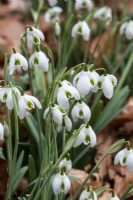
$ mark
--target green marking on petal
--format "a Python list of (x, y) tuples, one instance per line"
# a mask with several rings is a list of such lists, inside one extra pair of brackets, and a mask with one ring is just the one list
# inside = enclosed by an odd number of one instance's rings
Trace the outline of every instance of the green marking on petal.
[(72, 95), (71, 94), (69, 91), (65, 91), (67, 92), (65, 93), (67, 97), (67, 98), (71, 98)]
[(33, 108), (33, 103), (31, 101), (27, 101), (27, 105), (29, 108)]
[(126, 165), (126, 162), (127, 158), (125, 156), (122, 161), (124, 165), (125, 163)]
[(85, 139), (86, 142), (89, 143), (91, 142), (90, 137), (88, 134)]
[(38, 59), (36, 56), (34, 59), (34, 65), (38, 65), (39, 64)]
[(78, 83), (79, 79), (78, 77), (75, 82)]
[(64, 192), (65, 187), (64, 182), (62, 182), (61, 187), (61, 188)]
[(77, 31), (79, 32), (77, 33), (82, 33), (82, 27), (79, 27)]
[(83, 110), (80, 110), (79, 112), (79, 116), (82, 117), (84, 113), (83, 114)]
[(90, 82), (93, 86), (94, 84), (94, 80), (92, 79), (90, 79)]
[(102, 86), (102, 82), (100, 80), (98, 83), (98, 87), (101, 88)]
[(20, 65), (20, 60), (18, 59), (15, 60), (15, 65)]
[(36, 44), (40, 44), (40, 39), (39, 41), (38, 37), (34, 37), (34, 43)]
[(7, 94), (6, 92), (3, 96), (3, 101), (6, 101), (8, 95)]

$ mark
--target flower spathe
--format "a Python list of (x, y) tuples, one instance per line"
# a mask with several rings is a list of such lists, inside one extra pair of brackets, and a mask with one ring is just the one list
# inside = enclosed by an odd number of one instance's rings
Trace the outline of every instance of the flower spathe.
[(34, 46), (32, 45), (40, 45), (40, 40), (43, 41), (44, 40), (44, 36), (42, 32), (40, 30), (33, 27), (29, 27), (29, 29), (28, 27), (26, 31), (27, 43), (28, 47), (31, 48)]
[(71, 113), (73, 121), (76, 122), (79, 120), (77, 119), (82, 119), (87, 122), (90, 120), (91, 114), (90, 108), (89, 108), (87, 104), (86, 104), (82, 101), (80, 101), (76, 103), (72, 109), (72, 112)]
[(13, 91), (15, 93), (17, 100), (18, 101), (21, 95), (19, 90), (15, 87), (9, 88), (11, 87), (4, 87), (6, 88), (2, 87), (4, 88), (0, 88), (0, 101), (6, 104), (7, 108), (10, 110), (12, 110), (14, 108), (13, 95)]
[(4, 128), (2, 124), (0, 122), (0, 140), (3, 140), (4, 138)]
[(56, 5), (58, 1), (56, 0), (48, 0), (50, 6), (55, 6)]
[(45, 53), (41, 51), (37, 52), (35, 52), (30, 56), (29, 61), (29, 66), (32, 67), (38, 67), (45, 72), (49, 71), (48, 70), (49, 64), (49, 60)]
[(44, 20), (49, 23), (51, 22), (54, 23), (57, 21), (59, 21), (59, 16), (63, 11), (61, 7), (55, 6), (56, 7), (49, 8), (45, 14), (44, 15)]
[(95, 87), (96, 87), (99, 80), (99, 76), (97, 72), (93, 71), (92, 72), (90, 71), (82, 71), (80, 72), (74, 77), (73, 82), (74, 87), (76, 87), (79, 93), (82, 98), (85, 98), (87, 94), (91, 91), (93, 91)]
[[(59, 133), (61, 131), (63, 126), (65, 126), (67, 131), (71, 131), (72, 127), (72, 123), (69, 117), (67, 116), (65, 111), (60, 107), (58, 106), (60, 105), (53, 104), (55, 105), (51, 107), (52, 117), (53, 121), (58, 125), (57, 129)], [(46, 119), (48, 112), (49, 114), (50, 109), (48, 107), (44, 112), (43, 118)]]
[(92, 190), (87, 189), (83, 190), (83, 191), (80, 196), (79, 199), (80, 200), (97, 200), (98, 199), (96, 193)]
[(15, 70), (20, 70), (21, 66), (22, 67), (24, 71), (28, 70), (28, 63), (25, 57), (19, 53), (17, 52), (18, 53), (13, 53), (10, 58), (9, 65), (10, 75), (12, 75)]
[(52, 184), (53, 190), (55, 195), (57, 195), (62, 192), (65, 194), (67, 194), (70, 189), (71, 185), (71, 183), (69, 179), (64, 172), (64, 174), (57, 173), (59, 174), (56, 174), (53, 180)]
[(112, 97), (114, 92), (114, 88), (117, 84), (117, 80), (115, 76), (107, 74), (108, 75), (102, 75), (101, 78), (101, 86), (103, 93), (106, 98), (111, 99)]
[(67, 173), (71, 170), (72, 166), (72, 161), (68, 158), (64, 158), (59, 164), (59, 168), (62, 172), (62, 170), (66, 173)]
[(120, 35), (125, 35), (125, 36), (128, 40), (132, 40), (133, 38), (133, 21), (130, 20), (129, 22), (126, 22), (121, 25), (120, 30)]
[(114, 164), (117, 165), (119, 162), (121, 166), (127, 166), (128, 171), (133, 171), (133, 151), (130, 147), (130, 149), (126, 148), (117, 153), (114, 160)]
[(89, 26), (86, 21), (80, 21), (74, 25), (72, 29), (72, 33), (71, 34), (73, 38), (74, 36), (74, 39), (77, 35), (81, 35), (85, 41), (88, 41), (90, 37), (90, 30)]
[(31, 109), (35, 108), (35, 104), (40, 110), (42, 107), (39, 101), (36, 97), (30, 95), (24, 94), (25, 95), (21, 96), (18, 102), (18, 114), (20, 119), (24, 119), (25, 115), (26, 117), (26, 112), (27, 110), (31, 110)]
[(85, 9), (90, 10), (92, 9), (93, 5), (91, 0), (75, 0), (75, 10)]
[(110, 8), (106, 6), (103, 7), (97, 10), (94, 14), (94, 18), (97, 19), (98, 19), (105, 22), (105, 25), (109, 25), (112, 20), (112, 12), (111, 8)]
[(91, 147), (94, 147), (96, 144), (96, 135), (91, 126), (86, 127), (88, 126), (82, 128), (83, 124), (81, 127), (81, 129), (74, 143), (73, 147), (77, 147), (82, 144), (82, 143), (86, 145), (90, 144)]
[(80, 98), (80, 95), (77, 89), (74, 87), (72, 85), (69, 81), (64, 80), (64, 82), (63, 80), (60, 84), (62, 85), (58, 88), (57, 95), (57, 101), (60, 107), (65, 110), (66, 109), (69, 107), (69, 99), (73, 98), (77, 100), (81, 99)]

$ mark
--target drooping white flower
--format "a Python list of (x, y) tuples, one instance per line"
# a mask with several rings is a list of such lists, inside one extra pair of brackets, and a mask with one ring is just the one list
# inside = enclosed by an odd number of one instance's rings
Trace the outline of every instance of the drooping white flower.
[(64, 158), (59, 164), (59, 169), (62, 170), (66, 173), (67, 173), (71, 170), (72, 166), (72, 160), (71, 162), (70, 158)]
[(79, 199), (80, 200), (97, 200), (98, 199), (96, 193), (91, 189), (92, 190), (87, 189), (83, 190), (83, 191), (80, 196)]
[(92, 9), (93, 5), (91, 0), (75, 0), (75, 10), (85, 9), (90, 10)]
[(58, 1), (56, 0), (48, 0), (49, 4), (51, 7), (56, 5)]
[(40, 110), (42, 107), (39, 101), (36, 97), (30, 95), (24, 94), (24, 95), (20, 97), (18, 104), (18, 114), (20, 119), (24, 119), (25, 115), (26, 117), (26, 112), (27, 110), (31, 110), (31, 109), (35, 108), (35, 104)]
[(13, 53), (10, 58), (9, 65), (10, 75), (12, 75), (15, 70), (20, 70), (21, 66), (25, 72), (28, 68), (28, 63), (25, 57), (19, 53)]
[(49, 60), (45, 53), (41, 51), (37, 52), (35, 52), (31, 55), (29, 59), (29, 63), (30, 67), (38, 67), (45, 72), (49, 71), (48, 70), (49, 64)]
[(127, 168), (129, 171), (133, 171), (133, 160), (132, 162), (133, 158), (133, 150), (131, 149), (126, 148), (117, 153), (115, 157), (114, 163), (116, 166), (119, 162), (121, 166), (127, 166)]
[(97, 10), (94, 14), (94, 18), (97, 19), (98, 19), (105, 22), (105, 25), (109, 25), (112, 20), (112, 12), (111, 8), (110, 8), (106, 6), (103, 7)]
[(109, 200), (121, 200), (116, 196), (112, 197), (110, 197)]
[(69, 99), (73, 98), (77, 100), (81, 99), (80, 98), (80, 96), (78, 90), (74, 87), (73, 87), (71, 83), (65, 80), (60, 83), (61, 85), (62, 86), (58, 88), (57, 95), (57, 101), (60, 107), (65, 110), (66, 109), (69, 107)]
[(93, 91), (95, 87), (96, 87), (99, 80), (99, 76), (98, 73), (97, 73), (94, 71), (90, 72), (92, 71), (82, 71), (80, 72), (74, 77), (73, 82), (74, 87), (76, 87), (79, 93), (82, 98), (85, 98), (87, 94), (91, 91)]
[(59, 173), (57, 174), (56, 174), (53, 180), (52, 184), (53, 190), (55, 195), (57, 195), (62, 192), (65, 194), (67, 194), (70, 189), (71, 185), (71, 183), (69, 179), (66, 175), (65, 172), (63, 175)]
[(11, 110), (14, 108), (13, 95), (13, 91), (15, 95), (17, 99), (17, 101), (18, 101), (21, 95), (19, 90), (15, 87), (10, 88), (8, 87), (6, 88), (0, 88), (0, 101), (4, 103), (6, 103), (7, 108), (10, 110)]
[[(58, 132), (59, 132), (61, 131), (63, 126), (65, 125), (65, 126), (67, 130), (67, 131), (71, 131), (72, 127), (72, 123), (69, 117), (67, 116), (65, 111), (60, 107), (58, 106), (60, 105), (53, 104), (55, 105), (51, 107), (52, 117), (53, 121), (58, 125)], [(48, 107), (44, 112), (44, 116), (43, 114), (44, 119), (46, 118), (48, 113), (49, 113), (50, 109)]]
[(102, 75), (101, 77), (101, 81), (99, 82), (101, 86), (101, 88), (105, 97), (109, 99), (111, 99), (113, 95), (114, 89), (114, 88), (117, 84), (117, 80), (115, 76), (107, 74), (106, 76)]
[(0, 140), (3, 140), (4, 138), (4, 128), (2, 124), (0, 122)]
[(87, 122), (90, 120), (91, 114), (90, 108), (87, 106), (89, 105), (87, 105), (82, 101), (78, 102), (77, 102), (72, 109), (72, 112), (71, 113), (73, 121), (76, 122), (79, 120), (77, 119), (82, 119)]
[(55, 26), (54, 27), (55, 31), (55, 35), (58, 36), (60, 35), (61, 31), (61, 30), (60, 26), (58, 22), (55, 22)]
[(88, 41), (90, 37), (90, 29), (87, 23), (85, 22), (87, 21), (80, 21), (74, 25), (72, 29), (72, 34), (71, 32), (72, 37), (76, 37), (77, 35), (81, 35), (85, 41)]
[(44, 41), (42, 40), (44, 40), (44, 36), (42, 32), (40, 30), (33, 27), (29, 27), (29, 29), (28, 27), (26, 31), (27, 43), (28, 47), (31, 48), (33, 47), (33, 43), (35, 45), (39, 45), (40, 44), (40, 40)]
[(90, 144), (91, 147), (94, 147), (96, 144), (96, 135), (91, 126), (87, 126), (89, 127), (85, 127), (81, 128), (81, 129), (75, 141), (73, 146), (76, 147), (82, 144), (82, 143), (86, 145)]
[(120, 35), (125, 35), (125, 36), (128, 40), (132, 40), (133, 38), (133, 21), (130, 20), (129, 22), (126, 22), (121, 25), (120, 30)]
[(51, 22), (56, 23), (54, 22), (59, 21), (59, 16), (63, 11), (64, 10), (60, 7), (56, 6), (55, 7), (49, 8), (45, 14), (44, 13), (44, 18), (46, 22), (50, 23)]

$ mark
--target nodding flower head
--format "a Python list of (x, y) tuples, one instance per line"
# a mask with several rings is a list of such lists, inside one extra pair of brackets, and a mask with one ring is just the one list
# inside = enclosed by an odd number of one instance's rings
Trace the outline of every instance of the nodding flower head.
[(75, 141), (73, 146), (76, 147), (77, 147), (82, 144), (88, 145), (89, 143), (91, 147), (94, 147), (96, 144), (96, 135), (91, 126), (89, 125), (85, 126), (87, 127), (82, 127), (81, 125), (81, 129)]
[[(52, 116), (53, 121), (58, 125), (57, 129), (59, 133), (61, 131), (63, 126), (66, 127), (67, 132), (68, 131), (71, 131), (72, 127), (72, 123), (70, 119), (67, 115), (65, 111), (58, 105), (54, 104), (51, 108)], [(46, 119), (48, 112), (49, 114), (50, 109), (48, 107), (44, 112), (44, 116), (43, 114), (44, 119)]]
[(108, 26), (112, 20), (112, 12), (111, 8), (110, 8), (106, 6), (103, 7), (97, 10), (94, 14), (94, 18), (98, 19), (105, 22), (105, 26)]
[(28, 47), (31, 48), (33, 47), (33, 43), (35, 45), (40, 45), (40, 40), (44, 41), (42, 40), (44, 40), (44, 36), (42, 32), (38, 29), (32, 27), (28, 27), (26, 31), (27, 43)]
[(46, 22), (51, 23), (49, 22), (56, 23), (54, 22), (59, 21), (59, 16), (63, 11), (61, 7), (55, 6), (56, 7), (49, 8), (45, 14), (44, 13), (44, 18)]
[(90, 37), (90, 29), (86, 21), (80, 21), (74, 25), (72, 29), (72, 33), (71, 34), (73, 38), (74, 36), (74, 39), (77, 35), (81, 35), (85, 41), (88, 41)]
[(79, 199), (80, 200), (88, 200), (86, 199), (91, 200), (97, 200), (98, 199), (96, 194), (92, 189), (88, 189), (88, 188), (84, 190), (83, 191), (80, 196)]
[(48, 70), (49, 64), (49, 60), (44, 52), (40, 51), (39, 52), (35, 52), (31, 55), (29, 59), (29, 63), (30, 67), (39, 67), (42, 71), (47, 72)]
[(129, 22), (126, 22), (121, 25), (120, 30), (120, 35), (125, 35), (125, 36), (128, 40), (132, 40), (133, 38), (133, 21), (130, 20)]
[(58, 88), (57, 95), (57, 101), (60, 107), (65, 110), (66, 109), (69, 107), (69, 99), (73, 98), (77, 100), (81, 99), (80, 98), (80, 96), (78, 90), (74, 87), (73, 87), (71, 83), (65, 80), (60, 83), (61, 85), (62, 86)]
[(12, 75), (15, 70), (18, 70), (19, 71), (21, 67), (22, 67), (22, 68), (24, 71), (28, 70), (28, 63), (25, 57), (19, 53), (17, 52), (18, 53), (13, 53), (10, 58), (9, 65), (10, 75)]
[(35, 108), (35, 104), (40, 110), (42, 107), (38, 99), (37, 98), (30, 95), (24, 94), (24, 95), (20, 97), (18, 104), (18, 114), (20, 119), (24, 119), (24, 118), (26, 115), (26, 111), (29, 110), (33, 109)]
[(69, 179), (64, 172), (63, 174), (61, 173), (57, 173), (59, 174), (56, 174), (53, 180), (52, 184), (53, 190), (55, 195), (57, 195), (62, 192), (62, 193), (67, 194), (70, 189), (71, 185), (71, 183)]
[(92, 9), (93, 5), (91, 0), (76, 0), (75, 3), (75, 10), (85, 9), (90, 10)]
[(55, 6), (58, 2), (57, 0), (48, 0), (49, 4), (51, 7)]
[(67, 157), (63, 159), (59, 164), (59, 168), (62, 172), (62, 170), (66, 173), (67, 173), (71, 170), (72, 166), (72, 160), (71, 162), (70, 158), (67, 158)]

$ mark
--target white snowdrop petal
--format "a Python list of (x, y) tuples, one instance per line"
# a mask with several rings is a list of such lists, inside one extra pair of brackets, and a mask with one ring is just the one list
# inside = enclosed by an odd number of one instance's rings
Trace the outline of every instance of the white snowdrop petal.
[(56, 106), (52, 108), (52, 117), (54, 121), (55, 122), (60, 125), (62, 125), (63, 119), (63, 113), (58, 109), (60, 108)]
[(114, 197), (110, 197), (109, 200), (121, 200), (116, 196)]
[(24, 119), (24, 118), (26, 114), (26, 103), (24, 97), (25, 96), (21, 96), (18, 103), (18, 114), (20, 119)]
[(96, 145), (96, 135), (92, 128), (91, 127), (90, 125), (89, 128), (86, 128), (86, 135), (89, 135), (90, 139), (90, 146), (93, 147)]
[(27, 70), (28, 68), (28, 63), (25, 57), (21, 55), (19, 55), (21, 63), (21, 65), (23, 69), (23, 70)]
[(11, 88), (10, 91), (9, 90), (6, 102), (6, 105), (9, 110), (12, 110), (14, 106), (13, 104), (12, 93)]
[(4, 138), (4, 128), (2, 124), (0, 122), (0, 140), (3, 140)]
[(126, 163), (127, 162), (123, 163), (123, 158), (127, 156), (127, 148), (126, 148), (122, 150), (117, 153), (114, 160), (114, 164), (117, 165), (119, 163), (123, 166), (127, 165), (126, 164)]
[(126, 162), (127, 168), (129, 172), (133, 172), (133, 152), (129, 153), (129, 155), (127, 157), (127, 161)]
[(62, 181), (61, 175), (59, 174), (55, 175), (55, 176), (52, 183), (53, 190), (55, 195), (59, 194), (60, 192), (61, 185)]
[(82, 144), (85, 140), (85, 135), (86, 137), (85, 130), (86, 132), (85, 128), (82, 128), (75, 141), (73, 147), (77, 147)]
[(50, 107), (46, 108), (43, 115), (43, 119), (47, 119), (46, 118), (49, 112), (49, 108)]
[(90, 120), (91, 116), (91, 112), (89, 107), (83, 102), (82, 102), (83, 116), (84, 121), (88, 122)]
[(86, 95), (90, 92), (91, 86), (87, 75), (81, 75), (81, 77), (80, 77), (78, 82), (77, 85), (77, 89), (79, 92), (81, 97), (84, 98), (85, 98)]
[(90, 29), (87, 23), (84, 21), (82, 25), (83, 33), (83, 39), (86, 41), (88, 41), (90, 37)]
[(105, 77), (103, 82), (102, 85), (102, 89), (105, 97), (109, 99), (111, 99), (113, 95), (114, 87), (112, 83), (108, 77)]
[(40, 29), (33, 28), (33, 33), (35, 33), (43, 42), (44, 38), (44, 33), (43, 35), (42, 31), (38, 30)]
[(125, 22), (125, 23), (121, 25), (120, 30), (120, 35), (123, 35), (125, 31), (127, 24), (127, 22)]
[(48, 0), (50, 6), (55, 6), (56, 5), (58, 1), (56, 0)]
[(57, 101), (60, 107), (65, 110), (66, 109), (69, 107), (69, 102), (67, 97), (63, 89), (61, 88), (59, 88), (57, 92)]
[(42, 52), (38, 52), (39, 54), (39, 65), (40, 69), (41, 69), (45, 72), (49, 71), (48, 70), (49, 64), (49, 60), (46, 55)]
[(71, 114), (72, 118), (74, 122), (78, 121), (79, 109), (78, 103), (76, 103), (72, 109)]
[(67, 131), (69, 131), (70, 132), (72, 128), (72, 123), (70, 119), (67, 115), (65, 115), (64, 120)]
[(58, 124), (57, 129), (57, 130), (59, 133), (62, 129), (62, 125)]
[(132, 26), (129, 24), (128, 24), (125, 31), (126, 38), (129, 40), (133, 39), (133, 24)]
[(64, 177), (64, 186), (65, 186), (64, 190), (64, 194), (67, 194), (69, 192), (71, 185), (71, 183), (69, 179), (65, 174)]

